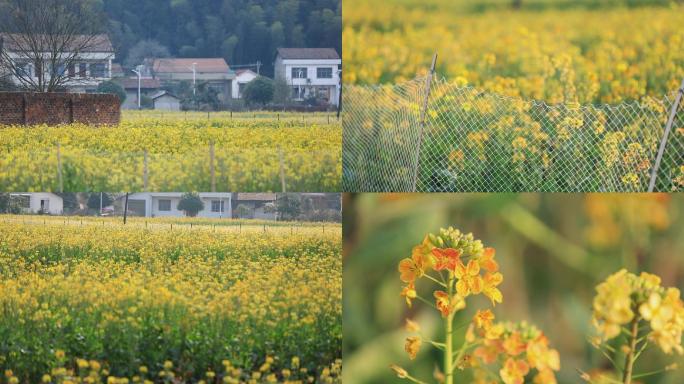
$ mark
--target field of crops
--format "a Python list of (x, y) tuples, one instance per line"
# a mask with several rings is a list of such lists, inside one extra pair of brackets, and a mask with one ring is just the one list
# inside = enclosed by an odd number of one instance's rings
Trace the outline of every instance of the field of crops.
[[(374, 12), (375, 3), (364, 0), (349, 0), (344, 2), (344, 21), (343, 40), (346, 83), (372, 84), (404, 81), (427, 71), (433, 53), (439, 52), (438, 73), (449, 78), (507, 95), (538, 99), (550, 102), (609, 103), (639, 99), (644, 95), (659, 96), (676, 90), (684, 75), (684, 31), (681, 27), (682, 4), (632, 8), (623, 7), (621, 1), (600, 2), (523, 1), (522, 10), (511, 10), (509, 1), (391, 0), (383, 3), (383, 12)], [(641, 1), (645, 3), (669, 4), (661, 1)]]
[(289, 227), (285, 225), (264, 230), (261, 222), (243, 222), (241, 233), (205, 223), (191, 227), (180, 221), (160, 219), (135, 219), (124, 227), (111, 219), (66, 220), (61, 218), (3, 216), (0, 221), (0, 371), (5, 373), (2, 383), (133, 382), (183, 383), (187, 382), (226, 383), (299, 382), (337, 382), (341, 367), (341, 230), (339, 225)]
[[(387, 12), (372, 12), (370, 1), (351, 0), (345, 2), (344, 46), (347, 84), (386, 84), (382, 87), (350, 87), (345, 94), (345, 119), (344, 164), (345, 190), (412, 191), (412, 176), (416, 171), (418, 191), (647, 191), (676, 91), (684, 77), (684, 33), (680, 21), (682, 5), (627, 7), (621, 1), (605, 2), (524, 1), (521, 10), (512, 10), (509, 2), (496, 0), (475, 2), (435, 0), (424, 2), (397, 0), (387, 2)], [(654, 188), (660, 191), (676, 191), (684, 189), (684, 107), (675, 117)], [(425, 74), (433, 53), (438, 51), (437, 80), (433, 81), (427, 110), (425, 134), (419, 142), (419, 118), (425, 98), (424, 80), (410, 80)]]
[(260, 113), (164, 113), (150, 112), (124, 112), (120, 127), (96, 127), (77, 124), (57, 127), (0, 127), (0, 188), (7, 191), (58, 191), (61, 186), (64, 191), (185, 190), (212, 190), (212, 168), (217, 191), (281, 191), (284, 178), (287, 191), (340, 191), (342, 129), (333, 114)]

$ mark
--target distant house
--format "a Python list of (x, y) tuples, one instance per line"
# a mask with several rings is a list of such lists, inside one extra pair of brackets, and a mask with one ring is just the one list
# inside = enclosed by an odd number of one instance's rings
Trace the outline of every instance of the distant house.
[(236, 193), (233, 199), (233, 217), (236, 218), (255, 219), (272, 220), (276, 220), (275, 203), (278, 196), (274, 193)]
[(251, 70), (246, 69), (236, 71), (236, 77), (232, 84), (232, 99), (241, 99), (244, 89), (248, 83), (255, 79), (258, 75), (257, 73)]
[(13, 193), (9, 195), (12, 200), (16, 199), (23, 213), (38, 214), (44, 214), (59, 215), (63, 213), (63, 198), (53, 193)]
[(172, 94), (164, 90), (161, 90), (149, 96), (153, 102), (153, 106), (155, 110), (180, 111), (180, 99)]
[[(138, 109), (138, 78), (123, 77), (115, 80), (118, 84), (122, 86), (126, 92), (126, 99), (122, 105), (122, 109)], [(142, 78), (140, 83), (141, 95), (148, 96), (155, 94), (159, 91), (161, 86), (159, 80), (150, 78)]]
[(203, 82), (207, 84), (209, 88), (214, 89), (218, 94), (219, 100), (223, 103), (228, 102), (232, 94), (232, 83), (235, 78), (235, 73), (231, 70), (226, 62), (223, 58), (163, 58), (161, 59), (155, 59), (146, 64), (149, 68), (153, 77), (158, 80), (164, 85), (172, 85), (182, 81), (193, 82), (193, 75), (196, 82)]
[(127, 76), (125, 75), (123, 67), (118, 63), (112, 63), (111, 70), (111, 77), (114, 78), (119, 78)]
[[(112, 79), (112, 61), (115, 57), (113, 46), (107, 34), (99, 35), (86, 35), (79, 37), (84, 39), (82, 44), (88, 47), (77, 54), (75, 62), (67, 68), (59, 64), (57, 71), (68, 74), (69, 80), (65, 85), (69, 92), (81, 92), (94, 91), (101, 82)], [(46, 80), (50, 78), (49, 74), (54, 72), (47, 65), (43, 68), (36, 68), (36, 63), (30, 61), (21, 49), (24, 44), (18, 46), (13, 43), (23, 41), (21, 35), (0, 34), (0, 38), (3, 42), (3, 49), (7, 52), (9, 57), (21, 66), (23, 71), (38, 80), (37, 74), (43, 71), (46, 75)], [(17, 78), (11, 77), (15, 84), (19, 82)], [(73, 52), (66, 51), (68, 56), (72, 56)], [(92, 39), (89, 43), (88, 38)]]
[[(128, 210), (130, 214), (147, 217), (180, 217), (185, 216), (184, 212), (177, 209), (178, 204), (183, 194), (179, 192), (166, 192), (152, 193), (144, 192), (142, 193), (134, 193), (129, 195)], [(231, 204), (232, 197), (232, 193), (199, 193), (200, 198), (204, 204), (204, 209), (198, 213), (197, 217), (226, 218), (232, 218), (232, 208)], [(125, 197), (120, 197), (116, 202), (117, 207), (123, 209)]]
[(301, 193), (302, 197), (309, 199), (311, 203), (311, 208), (315, 210), (327, 210), (336, 211), (341, 213), (342, 209), (341, 198), (341, 194), (337, 193)]
[(335, 49), (331, 48), (278, 48), (275, 63), (275, 78), (283, 78), (292, 90), (292, 98), (297, 101), (302, 101), (312, 97), (316, 97), (331, 105), (337, 105), (339, 100), (341, 59)]

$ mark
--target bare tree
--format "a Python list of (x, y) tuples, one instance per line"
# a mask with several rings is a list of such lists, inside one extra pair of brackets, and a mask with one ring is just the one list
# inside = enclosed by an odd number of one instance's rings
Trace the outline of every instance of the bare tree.
[(107, 36), (99, 34), (104, 23), (99, 12), (90, 0), (0, 0), (0, 72), (15, 80), (21, 88), (38, 92), (53, 92), (63, 89), (65, 84), (81, 81), (86, 77), (82, 69), (76, 65), (77, 61), (87, 58), (88, 53), (102, 50), (103, 45), (109, 44)]

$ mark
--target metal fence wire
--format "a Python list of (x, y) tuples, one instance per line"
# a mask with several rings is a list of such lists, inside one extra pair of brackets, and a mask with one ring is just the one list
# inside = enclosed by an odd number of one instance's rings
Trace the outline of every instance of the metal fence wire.
[[(646, 97), (639, 101), (619, 104), (582, 106), (570, 103), (554, 105), (502, 95), (472, 87), (458, 85), (445, 79), (417, 78), (401, 84), (374, 86), (347, 86), (343, 93), (343, 187), (345, 191), (360, 192), (388, 191), (461, 192), (475, 191), (490, 192), (624, 192), (647, 191), (652, 179), (654, 191), (684, 191), (684, 112), (680, 106), (683, 88), (660, 98)], [(662, 160), (657, 166), (658, 152), (662, 145)], [(672, 128), (666, 136), (667, 125)]]

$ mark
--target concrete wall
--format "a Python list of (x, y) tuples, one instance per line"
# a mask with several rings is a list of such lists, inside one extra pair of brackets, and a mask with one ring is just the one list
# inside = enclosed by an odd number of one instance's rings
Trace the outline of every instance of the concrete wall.
[(75, 122), (96, 125), (117, 125), (120, 120), (120, 103), (118, 97), (112, 94), (91, 94), (57, 93), (2, 92), (0, 93), (0, 125), (32, 125), (43, 124), (52, 125), (67, 124)]

